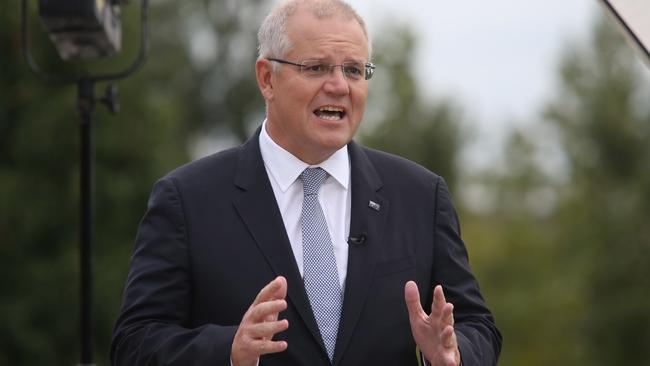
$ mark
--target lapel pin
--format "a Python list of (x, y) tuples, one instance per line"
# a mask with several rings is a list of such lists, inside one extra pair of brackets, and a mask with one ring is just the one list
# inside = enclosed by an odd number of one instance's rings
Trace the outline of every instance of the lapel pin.
[(376, 211), (379, 211), (381, 206), (377, 203), (371, 200), (370, 202), (369, 200), (369, 207)]

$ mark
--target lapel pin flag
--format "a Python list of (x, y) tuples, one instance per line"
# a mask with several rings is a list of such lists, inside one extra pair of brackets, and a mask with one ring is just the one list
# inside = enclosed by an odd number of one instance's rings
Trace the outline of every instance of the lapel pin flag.
[(369, 200), (369, 207), (376, 211), (379, 211), (381, 206), (377, 203), (371, 200), (370, 202)]

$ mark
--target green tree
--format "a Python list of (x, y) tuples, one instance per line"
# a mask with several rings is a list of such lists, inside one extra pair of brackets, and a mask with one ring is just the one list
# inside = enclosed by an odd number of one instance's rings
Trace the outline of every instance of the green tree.
[(568, 52), (561, 65), (561, 77), (563, 92), (547, 109), (547, 117), (561, 133), (561, 146), (566, 155), (570, 176), (569, 184), (561, 192), (561, 205), (558, 212), (559, 244), (565, 248), (577, 247), (575, 261), (585, 263), (586, 273), (584, 293), (586, 306), (583, 319), (579, 324), (589, 345), (587, 362), (592, 365), (635, 364), (650, 364), (650, 315), (647, 310), (650, 306), (650, 241), (650, 170), (650, 107), (647, 103), (650, 89), (650, 72), (641, 66), (619, 34), (611, 29), (611, 24), (602, 21), (596, 24), (590, 48)]
[[(611, 24), (600, 18), (595, 24), (592, 37), (586, 45), (573, 44), (563, 54), (558, 71), (560, 88), (546, 107), (542, 124), (531, 124), (530, 129), (513, 132), (505, 149), (504, 161), (480, 178), (494, 204), (490, 211), (471, 214), (465, 233), (469, 241), (480, 240), (486, 244), (475, 255), (477, 267), (486, 280), (482, 283), (489, 302), (493, 307), (506, 343), (501, 361), (503, 365), (537, 365), (560, 364), (593, 365), (649, 364), (650, 354), (646, 346), (650, 340), (650, 268), (650, 232), (648, 228), (650, 213), (650, 108), (647, 103), (650, 81), (648, 70), (643, 68)], [(548, 163), (553, 155), (556, 161), (549, 170)]]
[(584, 274), (576, 264), (571, 250), (558, 245), (557, 238), (558, 222), (556, 218), (558, 184), (540, 168), (538, 161), (537, 131), (523, 130), (513, 130), (504, 147), (503, 162), (477, 177), (484, 189), (481, 194), (488, 196), (492, 204), (489, 210), (477, 212), (468, 209), (464, 210), (464, 234), (468, 243), (477, 243), (470, 248), (476, 273), (481, 275), (481, 284), (488, 303), (492, 307), (497, 323), (504, 337), (504, 346), (499, 365), (515, 365), (584, 364), (584, 342), (576, 325), (584, 310), (581, 293)]

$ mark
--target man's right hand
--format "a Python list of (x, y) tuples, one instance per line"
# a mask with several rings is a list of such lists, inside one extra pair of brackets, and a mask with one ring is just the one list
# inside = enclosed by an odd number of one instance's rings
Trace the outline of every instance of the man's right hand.
[(287, 284), (285, 277), (278, 276), (261, 290), (248, 310), (244, 315), (234, 338), (231, 350), (231, 359), (233, 366), (256, 366), (260, 356), (264, 354), (275, 353), (285, 351), (288, 345), (286, 341), (272, 341), (273, 336), (277, 333), (286, 330), (289, 325), (286, 319), (278, 320), (279, 313), (287, 308), (286, 298)]

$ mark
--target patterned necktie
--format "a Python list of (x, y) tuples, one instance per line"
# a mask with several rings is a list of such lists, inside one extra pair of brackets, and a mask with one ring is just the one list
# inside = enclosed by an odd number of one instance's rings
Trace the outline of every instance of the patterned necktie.
[(322, 168), (306, 168), (301, 175), (304, 188), (304, 197), (302, 209), (301, 223), (302, 227), (304, 283), (309, 300), (330, 360), (333, 359), (341, 311), (342, 297), (333, 247), (324, 214), (318, 199), (318, 191), (327, 177), (327, 173)]

